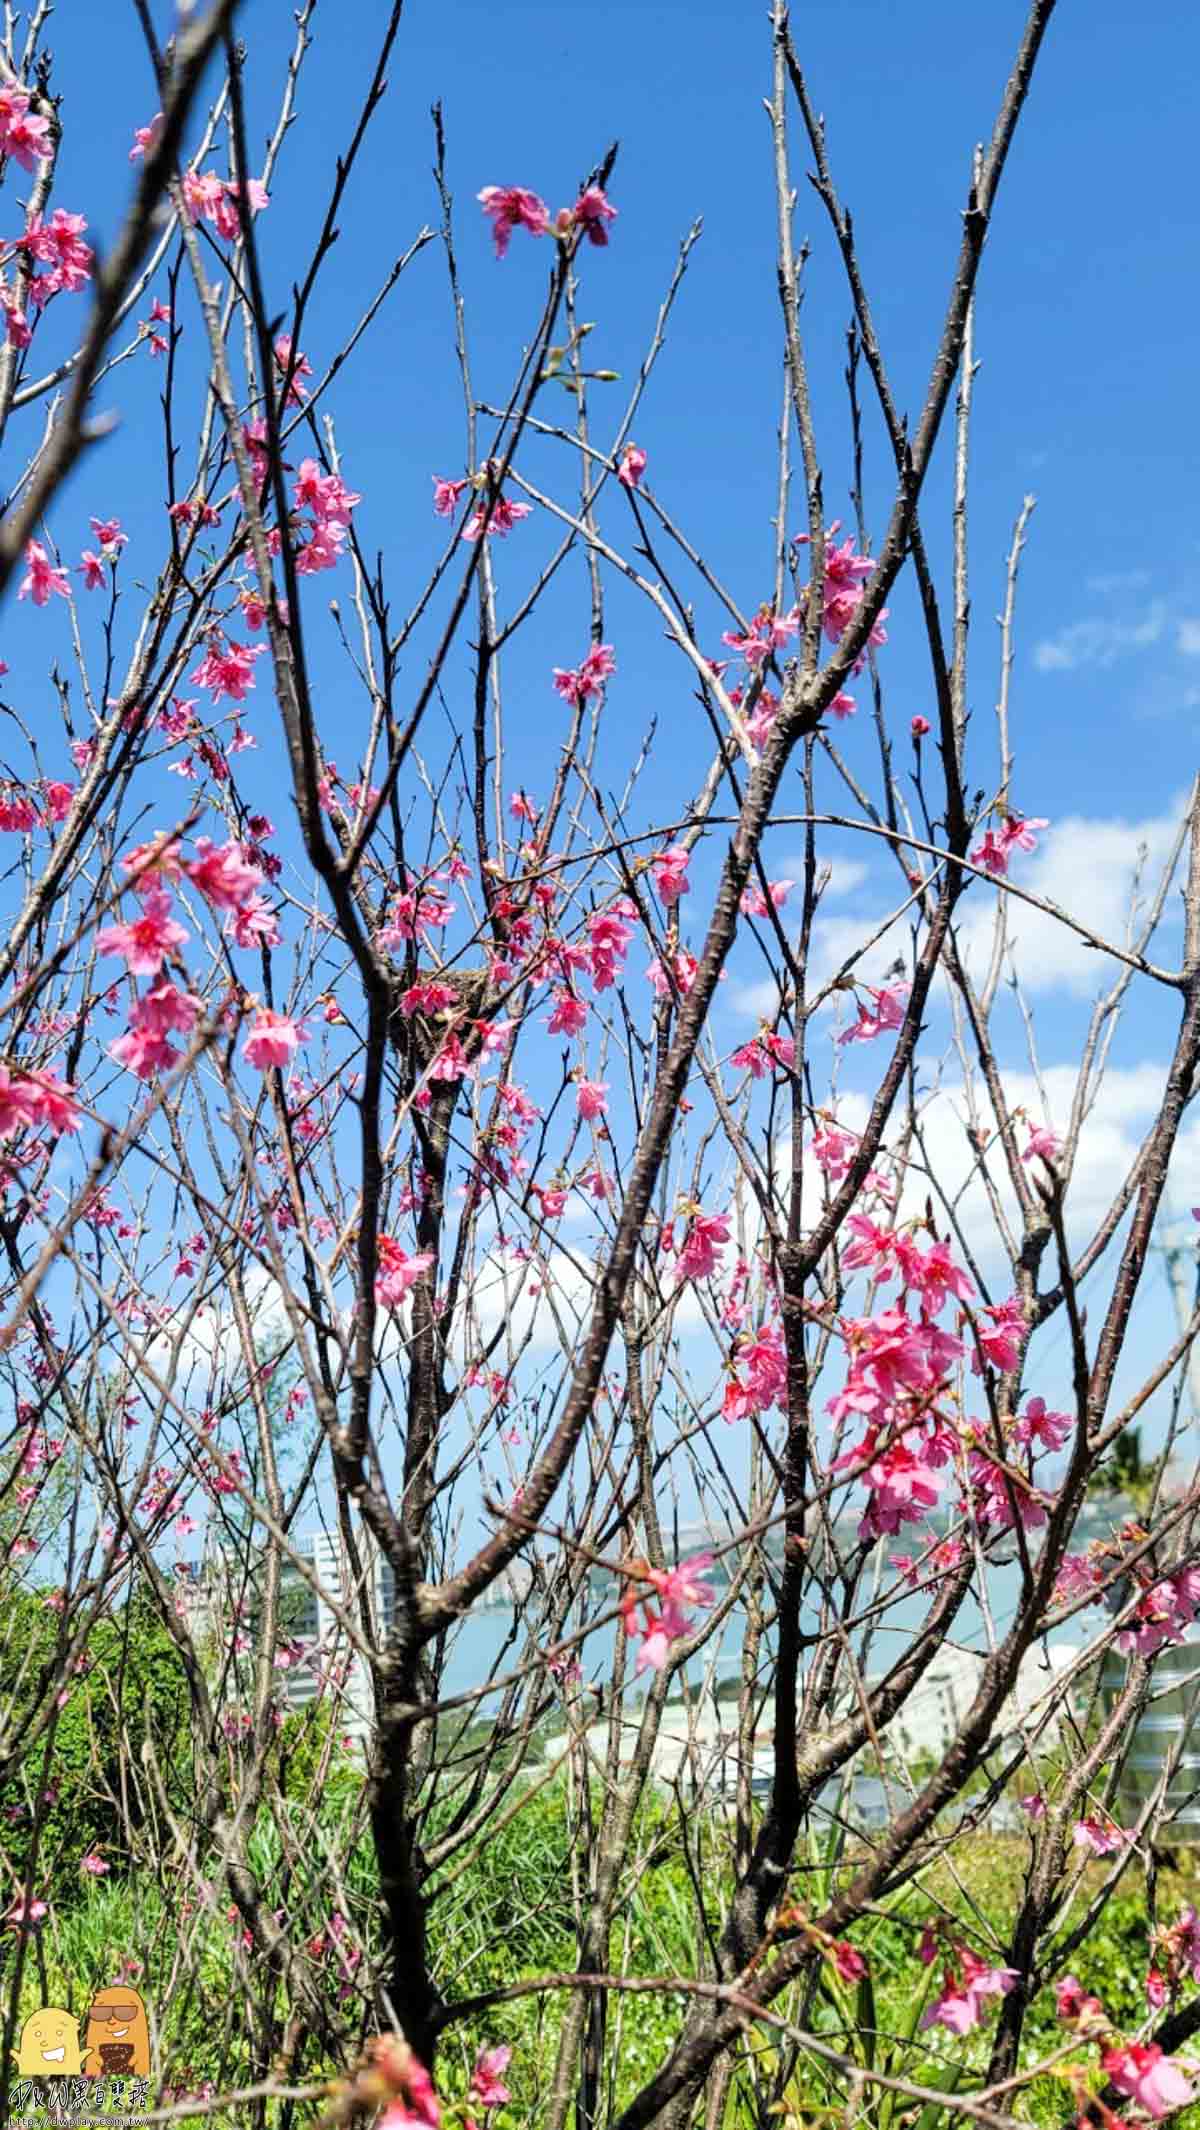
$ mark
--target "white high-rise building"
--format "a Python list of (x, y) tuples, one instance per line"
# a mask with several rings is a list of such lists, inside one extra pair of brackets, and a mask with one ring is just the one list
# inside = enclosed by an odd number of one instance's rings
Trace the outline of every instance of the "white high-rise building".
[[(372, 1692), (368, 1670), (362, 1655), (354, 1648), (324, 1596), (318, 1594), (296, 1568), (285, 1562), (282, 1581), (287, 1598), (288, 1645), (300, 1644), (302, 1651), (283, 1673), (283, 1697), (290, 1709), (307, 1707), (322, 1689), (335, 1697), (345, 1732), (361, 1744), (369, 1734), (372, 1718)], [(322, 1589), (334, 1595), (343, 1612), (358, 1624), (361, 1600), (338, 1534), (320, 1530), (298, 1539), (295, 1551), (310, 1562)], [(379, 1636), (391, 1629), (395, 1607), (395, 1574), (373, 1540), (363, 1532), (358, 1540), (362, 1564), (370, 1579), (371, 1611)]]

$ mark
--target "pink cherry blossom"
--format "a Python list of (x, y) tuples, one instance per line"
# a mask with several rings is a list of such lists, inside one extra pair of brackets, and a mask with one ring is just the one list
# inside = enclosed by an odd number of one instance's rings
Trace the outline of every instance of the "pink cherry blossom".
[(1026, 1444), (1039, 1444), (1049, 1450), (1059, 1450), (1073, 1433), (1074, 1423), (1067, 1414), (1049, 1411), (1041, 1397), (1028, 1400), (1024, 1413), (1019, 1416), (1014, 1427), (1015, 1439)]
[(18, 241), (34, 261), (47, 267), (48, 271), (35, 279), (30, 286), (30, 300), (38, 309), (60, 292), (80, 292), (90, 278), (94, 255), (91, 248), (82, 241), (82, 233), (88, 226), (84, 217), (57, 208), (47, 223), (38, 212), (31, 215), (24, 234)]
[(710, 1276), (719, 1269), (720, 1253), (729, 1240), (729, 1215), (707, 1215), (697, 1209), (691, 1219), (677, 1259), (677, 1268), (680, 1279), (696, 1280)]
[(1085, 1849), (1095, 1855), (1102, 1856), (1119, 1852), (1131, 1838), (1111, 1820), (1105, 1821), (1091, 1815), (1075, 1824), (1072, 1839), (1075, 1847)]
[(826, 1119), (814, 1134), (811, 1143), (812, 1156), (832, 1182), (840, 1181), (847, 1172), (857, 1143), (855, 1137), (831, 1119)]
[(1101, 2059), (1106, 2076), (1119, 2091), (1133, 2099), (1157, 2120), (1190, 2103), (1196, 2096), (1196, 2089), (1189, 2081), (1177, 2062), (1152, 2043), (1133, 2043), (1106, 2050)]
[(1058, 2018), (1065, 2023), (1090, 2027), (1098, 2018), (1103, 2019), (1105, 2015), (1099, 1999), (1085, 1992), (1075, 1976), (1067, 1975), (1056, 1983), (1056, 2010)]
[(570, 214), (571, 221), (582, 229), (587, 239), (595, 245), (603, 246), (608, 244), (607, 224), (616, 218), (618, 211), (610, 205), (602, 189), (594, 185), (585, 189), (579, 196)]
[(15, 82), (5, 82), (0, 89), (0, 154), (13, 158), (27, 172), (32, 173), (36, 163), (48, 157), (51, 152), (50, 122), (47, 117), (33, 114), (30, 109), (31, 98), (28, 92)]
[(627, 489), (636, 490), (640, 485), (647, 461), (647, 452), (630, 440), (624, 447), (618, 469), (618, 479)]
[(149, 319), (141, 322), (149, 341), (151, 355), (157, 357), (166, 354), (169, 344), (166, 335), (155, 329), (161, 325), (170, 325), (173, 321), (172, 308), (160, 299), (156, 297), (152, 303)]
[(25, 553), (27, 572), (18, 590), (18, 600), (31, 596), (35, 606), (45, 606), (52, 595), (68, 597), (70, 590), (68, 573), (64, 567), (53, 565), (42, 544), (32, 538), (27, 542)]
[(1124, 1653), (1135, 1651), (1143, 1655), (1152, 1655), (1166, 1645), (1182, 1643), (1200, 1605), (1200, 1572), (1193, 1568), (1185, 1568), (1152, 1584), (1139, 1598), (1132, 1625), (1122, 1630), (1116, 1638), (1117, 1647)]
[(435, 514), (444, 517), (452, 517), (457, 509), (459, 496), (471, 485), (466, 479), (454, 480), (433, 475), (434, 497), (433, 506)]
[(594, 1121), (607, 1114), (607, 1083), (581, 1078), (578, 1084), (577, 1099), (578, 1114), (586, 1121)]
[(524, 188), (489, 185), (483, 188), (476, 196), (485, 213), (491, 219), (496, 258), (504, 258), (512, 232), (515, 228), (524, 228), (534, 235), (546, 234), (550, 227), (549, 211), (538, 195)]
[(686, 997), (694, 982), (698, 966), (696, 958), (689, 950), (681, 948), (669, 959), (669, 966), (657, 957), (647, 966), (646, 975), (658, 999), (670, 999), (675, 988), (682, 997)]
[(264, 653), (265, 645), (247, 646), (230, 641), (222, 642), (215, 640), (190, 676), (192, 682), (211, 691), (214, 706), (227, 697), (241, 703), (255, 684), (254, 663)]
[(164, 121), (164, 113), (158, 112), (147, 126), (135, 128), (133, 145), (128, 153), (128, 160), (132, 162), (142, 158), (156, 146), (161, 134)]
[(683, 845), (673, 845), (651, 860), (651, 869), (659, 897), (666, 907), (671, 907), (687, 893), (689, 888), (688, 871), (689, 853)]
[(501, 2078), (511, 2059), (512, 2051), (509, 2045), (498, 2045), (491, 2048), (482, 2048), (477, 2057), (470, 2082), (469, 2097), (487, 2110), (511, 2100), (511, 2093)]
[(469, 517), (460, 537), (463, 542), (472, 544), (485, 534), (503, 537), (516, 525), (531, 514), (532, 506), (526, 503), (512, 501), (500, 494), (494, 499), (489, 510), (485, 503), (480, 503)]
[(585, 1001), (563, 988), (553, 993), (553, 1011), (546, 1022), (550, 1034), (580, 1035), (586, 1026), (588, 1015), (588, 1008)]
[(120, 923), (103, 929), (95, 938), (98, 953), (120, 955), (125, 959), (130, 974), (136, 976), (157, 976), (165, 963), (191, 935), (170, 916), (171, 897), (164, 889), (152, 887), (143, 896), (141, 915), (130, 923)]
[(593, 695), (599, 695), (617, 667), (611, 645), (600, 644), (592, 647), (578, 669), (554, 669), (553, 684), (556, 691), (572, 706), (584, 705)]
[[(875, 565), (871, 558), (856, 552), (853, 537), (848, 535), (839, 547), (834, 538), (841, 526), (836, 521), (826, 531), (822, 593), (822, 624), (826, 639), (838, 643), (853, 621), (864, 596), (865, 582), (873, 573)], [(882, 625), (888, 610), (882, 608), (869, 634), (868, 643), (876, 648), (888, 640)], [(796, 545), (807, 545), (808, 534), (797, 537)], [(855, 671), (859, 670), (864, 662), (862, 654), (855, 662)]]
[[(405, 2042), (397, 2036), (388, 2035), (376, 2039), (369, 2047), (374, 2066), (386, 2081), (389, 2089), (397, 2094), (378, 2118), (376, 2130), (439, 2130), (441, 2115), (440, 2104), (430, 2075)], [(341, 1932), (334, 1930), (335, 1939)]]
[(162, 978), (136, 1000), (130, 1015), (128, 1032), (111, 1045), (110, 1054), (120, 1063), (144, 1080), (172, 1068), (180, 1055), (167, 1040), (172, 1033), (190, 1034), (202, 1010), (202, 1002), (195, 994), (179, 990), (169, 979)]
[(287, 377), (290, 369), (291, 377), (286, 396), (286, 404), (302, 405), (308, 395), (301, 380), (312, 376), (312, 366), (302, 353), (298, 353), (293, 357), (292, 341), (289, 335), (280, 335), (275, 338), (273, 352), (281, 380)]
[(81, 1871), (93, 1877), (100, 1877), (106, 1875), (112, 1867), (94, 1850), (81, 1857), (79, 1867)]
[(722, 641), (736, 651), (753, 668), (759, 667), (778, 649), (783, 648), (798, 631), (799, 617), (796, 611), (786, 615), (776, 615), (769, 606), (763, 606), (755, 616), (748, 632), (727, 631), (722, 633)]
[(977, 1374), (981, 1374), (985, 1360), (1004, 1374), (1016, 1366), (1025, 1334), (1024, 1308), (1020, 1297), (1015, 1294), (1002, 1303), (987, 1308), (981, 1313), (992, 1320), (990, 1324), (981, 1323), (978, 1332), (978, 1345), (971, 1357), (972, 1370)]
[(620, 1603), (626, 1633), (632, 1639), (641, 1634), (642, 1642), (635, 1668), (638, 1675), (647, 1669), (662, 1670), (667, 1662), (672, 1642), (687, 1634), (692, 1627), (691, 1610), (711, 1606), (714, 1590), (703, 1574), (711, 1564), (712, 1554), (704, 1553), (670, 1571), (651, 1570), (640, 1564), (643, 1575), (662, 1603), (658, 1613), (647, 1599), (642, 1599), (642, 1624), (639, 1630), (637, 1619), (639, 1591), (633, 1586), (628, 1587)]
[(24, 311), (10, 290), (0, 287), (0, 305), (3, 309), (5, 333), (8, 344), (20, 350), (27, 348), (32, 342), (32, 329)]
[(902, 1026), (911, 988), (907, 984), (895, 982), (868, 992), (870, 1003), (859, 1000), (859, 1017), (856, 1023), (841, 1032), (837, 1040), (842, 1044), (859, 1040), (872, 1040), (881, 1034), (898, 1029)]
[(89, 521), (94, 536), (105, 559), (112, 562), (118, 559), (121, 549), (128, 544), (128, 536), (122, 531), (118, 518), (103, 519), (92, 516)]
[(984, 2001), (990, 1996), (1007, 1994), (1019, 1979), (1017, 1970), (1009, 1967), (994, 1967), (982, 1960), (967, 1947), (957, 1947), (954, 1963), (944, 1970), (942, 1989), (936, 2002), (927, 2009), (920, 2022), (923, 2029), (939, 2023), (955, 2034), (961, 2035), (971, 2030), (982, 2017)]
[(1051, 1164), (1056, 1160), (1060, 1150), (1060, 1141), (1054, 1133), (1045, 1127), (1030, 1127), (1027, 1145), (1021, 1157), (1023, 1162), (1027, 1163), (1037, 1157)]
[[(242, 232), (238, 203), (240, 184), (235, 180), (223, 180), (213, 172), (201, 173), (189, 169), (183, 176), (184, 209), (193, 225), (202, 218), (211, 221), (224, 241), (236, 241)], [(249, 179), (246, 185), (246, 197), (252, 215), (260, 212), (271, 203), (261, 180)]]
[(456, 1033), (451, 1033), (442, 1044), (429, 1069), (429, 1079), (447, 1083), (463, 1079), (469, 1072), (469, 1063), (460, 1038)]
[(377, 1237), (377, 1268), (374, 1291), (376, 1301), (383, 1306), (394, 1308), (405, 1299), (419, 1278), (433, 1267), (436, 1261), (433, 1252), (407, 1253), (394, 1239), (386, 1235)]
[(305, 1026), (292, 1017), (280, 1014), (266, 1007), (260, 1007), (256, 1013), (253, 1027), (243, 1047), (243, 1056), (249, 1066), (263, 1071), (287, 1066), (306, 1037)]
[(777, 1066), (789, 1070), (795, 1065), (795, 1038), (764, 1029), (759, 1035), (733, 1053), (730, 1062), (739, 1069), (749, 1070), (755, 1079), (762, 1079)]
[(27, 1899), (24, 1895), (17, 1897), (3, 1919), (11, 1926), (18, 1929), (34, 1927), (45, 1919), (49, 1913), (48, 1903), (39, 1897), (33, 1896)]
[(769, 882), (766, 896), (757, 882), (751, 883), (743, 892), (740, 904), (742, 914), (754, 918), (766, 918), (771, 907), (778, 911), (784, 906), (795, 883), (792, 879), (783, 879), (775, 882)]
[(264, 876), (260, 868), (247, 859), (241, 846), (231, 840), (218, 849), (208, 837), (196, 837), (197, 859), (182, 862), (182, 871), (216, 909), (237, 910), (262, 887)]

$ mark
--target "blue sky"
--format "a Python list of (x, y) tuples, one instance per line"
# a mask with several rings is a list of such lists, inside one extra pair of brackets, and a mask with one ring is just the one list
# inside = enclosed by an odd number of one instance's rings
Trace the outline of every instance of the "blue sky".
[[(996, 613), (1011, 525), (1025, 493), (1037, 495), (1020, 592), (1013, 704), (1017, 804), (1055, 821), (1054, 839), (1021, 876), (1099, 923), (1119, 923), (1124, 883), (1138, 835), (1160, 852), (1191, 772), (1200, 701), (1200, 554), (1196, 534), (1194, 85), (1197, 31), (1163, 0), (1129, 11), (1119, 0), (1061, 1), (1003, 186), (979, 286), (971, 541), (974, 570), (974, 784), (995, 783)], [(583, 315), (596, 321), (589, 358), (633, 376), (682, 238), (697, 215), (705, 224), (636, 428), (656, 491), (748, 611), (769, 593), (780, 372), (771, 163), (762, 99), (771, 84), (766, 10), (725, 4), (651, 7), (615, 0), (601, 14), (509, 0), (502, 7), (409, 0), (383, 104), (351, 188), (304, 343), (318, 372), (421, 223), (437, 221), (429, 104), (443, 99), (477, 390), (502, 398), (544, 290), (545, 248), (518, 237), (500, 266), (473, 195), (487, 182), (528, 184), (559, 206), (615, 136), (622, 144), (609, 193), (620, 211), (609, 250), (586, 257)], [(793, 27), (859, 246), (898, 402), (917, 414), (954, 260), (973, 142), (987, 136), (1023, 17), (1009, 0), (963, 9), (960, 0), (848, 0), (837, 10), (796, 8)], [(432, 244), (408, 271), (330, 402), (366, 552), (385, 548), (395, 609), (402, 612), (441, 547), (429, 476), (463, 471), (463, 424), (443, 261)], [(128, 192), (131, 130), (156, 108), (131, 6), (116, 4), (56, 18), (57, 75), (67, 136), (53, 203), (85, 211), (100, 241), (113, 232)], [(262, 235), (272, 307), (283, 311), (319, 228), (335, 154), (357, 109), (388, 11), (380, 0), (324, 0)], [(619, 655), (604, 760), (616, 778), (652, 710), (662, 735), (641, 798), (647, 820), (689, 795), (708, 750), (686, 674), (641, 606), (614, 590), (607, 629)], [(161, 443), (143, 372), (131, 365), (104, 392), (123, 426), (94, 452), (50, 516), (67, 560), (77, 557), (91, 512), (118, 512), (151, 573), (161, 550)], [(802, 192), (797, 231), (813, 238), (804, 313), (830, 517), (846, 513), (849, 459), (842, 367), (849, 304), (818, 201)], [(546, 789), (546, 732), (560, 730), (548, 669), (575, 662), (587, 643), (586, 585), (575, 566), (508, 663), (513, 782)], [(1172, 1015), (1140, 989), (1113, 1051), (1120, 1081), (1101, 1171), (1135, 1145)], [(1065, 1070), (1076, 1052), (1093, 978), (1079, 955), (1056, 957), (1040, 933), (1029, 946), (1045, 1062)], [(292, 27), (291, 6), (253, 0), (243, 10), (252, 140), (269, 130)], [(882, 667), (897, 731), (930, 702), (913, 599), (899, 587)], [(346, 579), (310, 587), (312, 668), (349, 767), (362, 724), (322, 609)], [(48, 718), (47, 618), (8, 608), (0, 651)], [(874, 852), (843, 844), (859, 871), (829, 910), (849, 934), (889, 905), (893, 882)], [(749, 1033), (754, 970), (732, 970), (715, 1018), (722, 1048)], [(868, 416), (867, 515), (877, 539), (890, 501), (889, 453)], [(510, 605), (550, 537), (530, 526), (497, 554)], [(950, 521), (944, 456), (926, 488), (926, 536), (945, 571)], [(866, 717), (836, 736), (864, 776), (874, 761)], [(184, 379), (201, 375), (198, 328), (189, 308), (180, 360)], [(599, 441), (623, 404), (623, 383), (591, 403)], [(565, 463), (545, 453), (530, 462), (567, 493)], [(278, 801), (277, 767), (263, 754), (260, 796)], [(778, 872), (798, 839), (780, 828), (770, 844)], [(713, 651), (725, 618), (701, 608)], [(692, 870), (699, 892), (713, 875), (703, 855)], [(797, 134), (794, 169), (802, 189), (807, 161)], [(467, 682), (466, 651), (446, 685)], [(406, 680), (424, 671), (418, 644)]]

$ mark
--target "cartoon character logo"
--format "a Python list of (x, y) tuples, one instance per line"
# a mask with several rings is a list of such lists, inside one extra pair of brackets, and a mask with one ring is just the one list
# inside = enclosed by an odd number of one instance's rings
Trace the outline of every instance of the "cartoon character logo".
[(77, 2018), (58, 2006), (45, 2006), (31, 2014), (24, 2023), (16, 2056), (18, 2070), (25, 2077), (45, 2078), (78, 2075), (83, 2071)]
[(147, 2076), (150, 2071), (149, 2031), (145, 2006), (138, 1992), (124, 1983), (99, 1989), (94, 1995), (89, 2012), (86, 2033), (87, 2076), (92, 2077), (135, 2075)]

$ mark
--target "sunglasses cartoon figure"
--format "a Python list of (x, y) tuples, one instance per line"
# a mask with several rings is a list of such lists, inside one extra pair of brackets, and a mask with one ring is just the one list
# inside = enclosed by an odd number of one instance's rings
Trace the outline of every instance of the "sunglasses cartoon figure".
[(148, 2075), (150, 2070), (149, 2033), (145, 2007), (139, 1994), (126, 1985), (115, 1985), (96, 1991), (89, 2011), (86, 2034), (87, 2046), (87, 2072), (89, 2076)]

